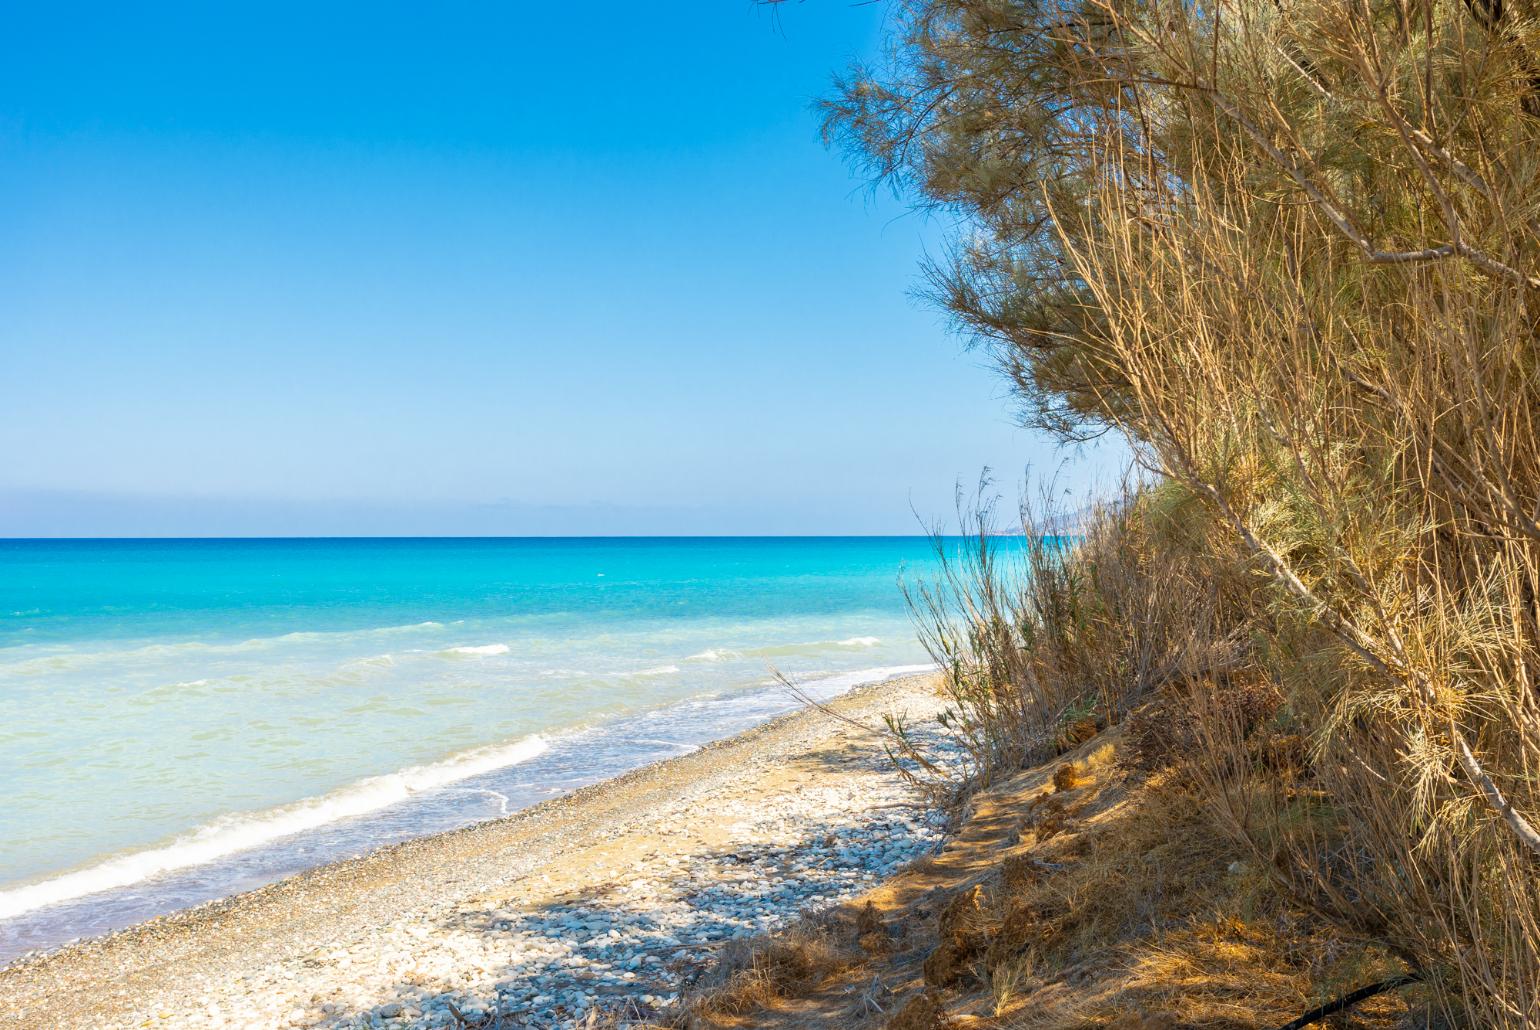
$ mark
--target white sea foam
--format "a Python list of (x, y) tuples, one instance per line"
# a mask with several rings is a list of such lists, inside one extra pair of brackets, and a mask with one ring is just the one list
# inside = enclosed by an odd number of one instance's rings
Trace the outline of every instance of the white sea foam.
[(863, 649), (877, 646), (882, 643), (881, 638), (873, 636), (857, 636), (838, 640), (809, 641), (768, 645), (745, 650), (744, 655), (772, 657), (787, 655), (818, 655), (834, 648)]
[[(102, 932), (254, 885), (253, 869), (261, 883), (293, 870), (293, 865), (264, 863), (266, 854), (283, 854), (293, 842), (329, 840), (331, 849), (314, 852), (326, 862), (401, 838), (391, 829), (382, 839), (373, 828), (391, 820), (367, 818), (371, 812), (401, 803), (436, 805), (462, 791), (493, 799), (497, 813), (569, 790), (560, 773), (576, 758), (578, 770), (591, 770), (595, 754), (608, 763), (603, 775), (616, 775), (658, 755), (657, 747), (683, 753), (797, 708), (800, 697), (824, 702), (858, 686), (908, 674), (933, 671), (934, 665), (903, 665), (863, 669), (800, 680), (796, 698), (768, 679), (752, 689), (700, 696), (624, 718), (613, 726), (567, 726), (549, 747), (540, 736), (466, 752), (442, 762), (363, 780), (328, 794), (260, 813), (227, 816), (161, 846), (122, 855), (46, 880), (0, 892), (0, 927), (45, 927), (43, 936), (28, 939), (46, 947), (80, 935)], [(510, 775), (530, 782), (511, 784), (504, 779), (455, 784), (545, 755), (540, 761)], [(487, 805), (478, 804), (465, 821), (487, 817)], [(162, 894), (154, 880), (164, 873), (173, 890)], [(0, 935), (0, 960), (7, 956), (5, 938)], [(190, 889), (183, 877), (197, 878)], [(196, 868), (211, 863), (208, 874)]]
[(901, 677), (935, 672), (939, 668), (935, 663), (878, 667), (833, 675), (803, 683), (797, 684), (802, 691), (817, 700), (826, 700), (852, 689)]
[(164, 873), (199, 865), (290, 835), (381, 809), (417, 794), (532, 759), (549, 749), (545, 740), (537, 735), (507, 743), (474, 749), (434, 764), (410, 767), (394, 773), (367, 778), (321, 796), (261, 812), (227, 815), (164, 845), (114, 857), (97, 864), (36, 883), (0, 891), (0, 921), (49, 905), (106, 890), (125, 887)]
[(472, 656), (494, 656), (508, 653), (510, 649), (509, 645), (500, 643), (483, 645), (451, 647), (442, 653), (446, 654)]
[[(672, 706), (645, 713), (646, 718), (668, 721), (687, 711), (692, 722), (719, 726), (724, 736), (752, 724), (737, 721), (744, 717), (767, 718), (788, 711), (788, 694), (777, 681), (767, 680), (757, 689), (722, 695), (703, 696)], [(792, 677), (792, 683), (799, 695), (820, 702), (827, 701), (853, 689), (905, 676), (935, 672), (938, 667), (934, 663), (875, 667), (813, 678)]]
[(664, 665), (645, 669), (638, 671), (633, 675), (644, 677), (675, 674), (681, 671), (677, 665)]
[(323, 642), (330, 644), (443, 628), (443, 623), (427, 621), (414, 624), (339, 631), (301, 631), (235, 642), (217, 643), (195, 640), (161, 643), (126, 642), (123, 647), (101, 651), (60, 651), (53, 645), (7, 648), (6, 661), (0, 661), (0, 670), (9, 675), (21, 676), (79, 670), (110, 664), (130, 664), (148, 661), (238, 655), (294, 644)]
[(664, 746), (677, 749), (684, 753), (688, 753), (700, 750), (699, 744), (674, 741), (656, 738), (638, 737), (632, 738), (629, 742), (638, 744)]
[(725, 661), (740, 657), (738, 652), (723, 648), (713, 648), (687, 656), (686, 661), (705, 662), (718, 662)]

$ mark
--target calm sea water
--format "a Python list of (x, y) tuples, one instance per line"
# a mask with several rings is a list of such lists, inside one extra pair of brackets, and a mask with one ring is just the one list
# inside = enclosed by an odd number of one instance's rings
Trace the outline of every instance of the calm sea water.
[(925, 665), (897, 585), (901, 569), (922, 576), (931, 566), (929, 543), (921, 538), (555, 539), (0, 541), (0, 960), (261, 884), (307, 867), (410, 837), (479, 821), (735, 732), (795, 706), (770, 680), (775, 667), (823, 694)]

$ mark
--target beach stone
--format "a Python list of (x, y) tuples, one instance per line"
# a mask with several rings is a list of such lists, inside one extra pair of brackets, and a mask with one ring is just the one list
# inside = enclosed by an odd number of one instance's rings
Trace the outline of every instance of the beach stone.
[[(803, 783), (769, 795), (730, 787), (679, 798), (673, 834), (658, 826), (648, 851), (594, 873), (592, 894), (574, 891), (572, 876), (554, 882), (546, 872), (510, 877), (506, 895), (490, 889), (483, 897), (415, 910), (369, 936), (338, 941), (306, 961), (277, 962), (245, 976), (199, 983), (197, 1012), (169, 1013), (164, 1026), (187, 1030), (218, 1025), (211, 1006), (218, 1002), (226, 1026), (283, 1026), (285, 1014), (298, 1026), (435, 1028), (462, 1026), (447, 1006), (452, 1002), (471, 1027), (492, 1020), (509, 1027), (577, 1028), (597, 1010), (613, 1011), (627, 1000), (659, 1010), (678, 1004), (681, 990), (718, 959), (717, 942), (776, 930), (805, 913), (839, 904), (856, 896), (874, 880), (936, 845), (941, 831), (918, 810), (891, 807), (920, 800), (885, 757), (875, 752), (832, 780)], [(917, 732), (940, 764), (950, 761), (939, 733), (917, 722)], [(708, 826), (732, 839), (727, 849), (708, 844), (693, 828)], [(779, 755), (751, 765), (780, 774)], [(568, 890), (555, 905), (541, 891)], [(739, 780), (755, 775), (746, 763), (735, 770)]]

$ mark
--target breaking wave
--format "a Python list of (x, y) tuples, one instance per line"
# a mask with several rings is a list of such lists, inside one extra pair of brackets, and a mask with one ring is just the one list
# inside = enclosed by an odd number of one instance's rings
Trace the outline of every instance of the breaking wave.
[(0, 919), (7, 919), (41, 907), (106, 890), (130, 886), (157, 875), (202, 864), (294, 834), (381, 809), (423, 791), (443, 787), (479, 774), (525, 762), (548, 750), (546, 739), (535, 735), (509, 743), (474, 749), (433, 764), (409, 767), (394, 773), (366, 778), (327, 794), (256, 813), (240, 813), (221, 817), (166, 844), (114, 857), (88, 867), (0, 892)]

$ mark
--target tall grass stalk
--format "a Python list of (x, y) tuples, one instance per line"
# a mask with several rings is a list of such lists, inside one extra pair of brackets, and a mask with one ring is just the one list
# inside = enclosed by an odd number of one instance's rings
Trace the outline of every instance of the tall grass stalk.
[[(1474, 0), (918, 0), (898, 6), (896, 44), (885, 67), (854, 70), (828, 108), (829, 127), (878, 173), (965, 218), (951, 258), (931, 269), (938, 297), (999, 360), (1036, 422), (1072, 438), (1114, 428), (1132, 441), (1143, 462), (1202, 506), (1191, 558), (1213, 582), (1198, 606), (1219, 636), (1249, 639), (1251, 670), (1279, 693), (1282, 714), (1310, 743), (1309, 783), (1290, 782), (1249, 755), (1251, 728), (1206, 733), (1207, 782), (1234, 829), (1318, 907), (1407, 957), (1457, 1020), (1487, 1026), (1540, 1026), (1540, 244), (1540, 13), (1530, 2)], [(933, 606), (977, 622), (979, 633), (944, 636), (960, 710), (986, 722), (1020, 704), (1019, 728), (975, 732), (981, 774), (1035, 745), (1078, 703), (1112, 714), (1148, 682), (1103, 683), (1080, 662), (1117, 656), (1137, 671), (1191, 649), (1163, 644), (1148, 652), (1101, 614), (1081, 623), (1103, 585), (1069, 569), (1043, 569), (1052, 597), (945, 586)], [(1088, 538), (1084, 562), (1136, 570), (1134, 561), (1100, 554)], [(1125, 597), (1105, 608), (1118, 619), (1142, 617)], [(1177, 617), (1157, 594), (1142, 618)], [(1228, 686), (1222, 677), (1205, 688), (1216, 706)], [(1118, 545), (1139, 554), (1138, 533)]]
[(975, 497), (958, 501), (960, 535), (931, 534), (939, 572), (931, 579), (904, 583), (904, 590), (919, 637), (942, 672), (942, 688), (951, 703), (942, 718), (967, 755), (963, 791), (989, 783), (1001, 773), (1039, 762), (1122, 718), (1131, 703), (1174, 676), (1200, 666), (1217, 669), (1235, 664), (1245, 649), (1243, 641), (1217, 632), (1219, 600), (1211, 582), (1193, 573), (1155, 527), (1164, 519), (1147, 499), (1137, 502), (1132, 490), (1081, 513), (1073, 523), (1047, 501), (1022, 507), (1018, 524), (1003, 532), (982, 489)]

